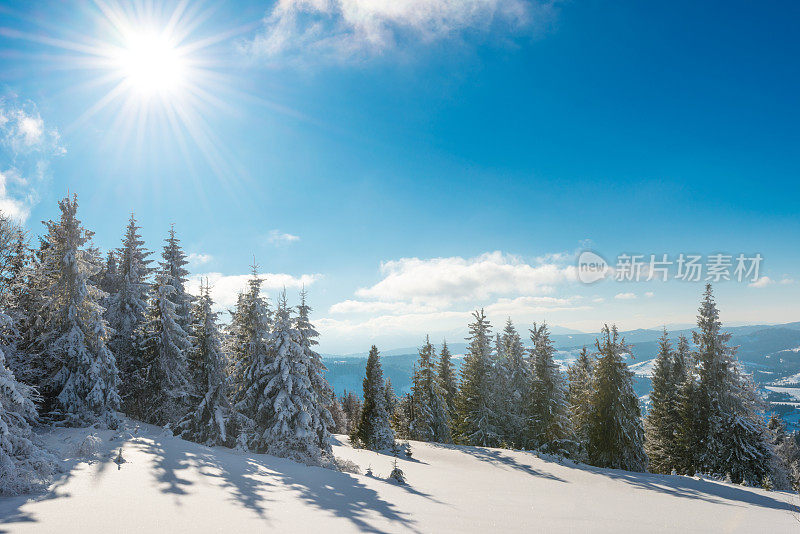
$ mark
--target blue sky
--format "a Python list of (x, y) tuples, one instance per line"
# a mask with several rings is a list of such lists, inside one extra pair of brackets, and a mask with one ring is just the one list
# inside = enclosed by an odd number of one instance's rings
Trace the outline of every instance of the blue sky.
[[(81, 215), (103, 249), (117, 246), (129, 212), (135, 211), (151, 249), (158, 249), (171, 222), (194, 258), (193, 273), (210, 277), (221, 305), (232, 301), (254, 256), (267, 276), (268, 291), (308, 284), (324, 352), (363, 352), (373, 341), (385, 348), (417, 344), (426, 333), (460, 341), (471, 309), (485, 305), (496, 324), (510, 314), (522, 327), (535, 319), (590, 332), (613, 320), (623, 329), (692, 322), (703, 282), (622, 282), (611, 279), (585, 286), (574, 279), (575, 253), (589, 247), (613, 264), (619, 254), (761, 254), (764, 258), (757, 284), (733, 281), (716, 284), (724, 320), (730, 324), (797, 321), (800, 271), (798, 200), (800, 99), (796, 3), (708, 2), (531, 2), (524, 0), (317, 1), (284, 0), (279, 6), (270, 1), (176, 3), (11, 2), (0, 5), (0, 92), (2, 103), (0, 165), (4, 186), (0, 207), (18, 212), (34, 234), (41, 230), (39, 221), (56, 216), (56, 201), (68, 191), (78, 193)], [(169, 36), (169, 45), (180, 50), (182, 80), (154, 96), (130, 86), (130, 66), (120, 67), (117, 52), (151, 36)], [(119, 82), (124, 86), (116, 99), (94, 111)]]

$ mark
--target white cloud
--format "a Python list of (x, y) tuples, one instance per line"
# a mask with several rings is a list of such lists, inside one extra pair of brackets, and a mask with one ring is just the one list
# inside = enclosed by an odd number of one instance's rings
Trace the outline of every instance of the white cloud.
[(748, 284), (749, 287), (758, 288), (763, 288), (774, 283), (774, 281), (767, 276), (762, 276), (755, 281)]
[[(239, 293), (247, 288), (248, 280), (253, 276), (249, 274), (231, 275), (225, 275), (215, 272), (192, 275), (187, 282), (187, 291), (192, 294), (198, 294), (201, 282), (207, 280), (211, 288), (211, 295), (218, 310), (226, 310), (235, 306)], [(291, 289), (297, 289), (310, 286), (322, 278), (322, 274), (306, 274), (295, 276), (283, 273), (264, 273), (259, 276), (263, 279), (262, 290), (264, 294), (270, 291), (280, 290), (284, 288)]]
[(362, 299), (372, 299), (385, 302), (413, 302), (443, 308), (455, 302), (474, 302), (486, 299), (494, 295), (531, 295), (552, 293), (555, 285), (575, 280), (575, 267), (571, 265), (547, 264), (532, 265), (515, 256), (496, 251), (473, 258), (451, 257), (429, 259), (405, 258), (381, 263), (382, 280), (370, 287), (358, 289), (355, 295)]
[(500, 298), (495, 303), (485, 306), (485, 311), (489, 317), (510, 317), (525, 321), (534, 314), (551, 313), (553, 312), (583, 310), (591, 309), (591, 306), (579, 305), (580, 297), (575, 297), (561, 298), (545, 296), (524, 296), (511, 299), (509, 298)]
[(29, 216), (31, 208), (39, 201), (38, 190), (47, 175), (50, 158), (66, 153), (56, 129), (47, 127), (32, 102), (19, 103), (16, 99), (0, 98), (0, 211), (22, 222)]
[(795, 284), (796, 280), (787, 275), (784, 275), (780, 282), (780, 284), (787, 285)]
[(631, 292), (622, 292), (624, 293), (619, 293), (614, 296), (615, 299), (620, 300), (632, 300), (637, 298), (636, 294)]
[(654, 292), (650, 291), (646, 292), (645, 292), (644, 296), (647, 298), (651, 298), (654, 297)]
[(344, 301), (333, 304), (329, 309), (329, 313), (334, 314), (368, 314), (387, 313), (391, 314), (414, 313), (425, 313), (437, 311), (435, 307), (418, 304), (403, 302), (372, 302), (348, 299)]
[(593, 304), (594, 303), (602, 303), (606, 300), (602, 297), (596, 297), (592, 299)]
[(191, 253), (187, 255), (187, 260), (191, 266), (200, 266), (210, 262), (213, 258), (213, 256), (209, 254), (203, 253)]
[(289, 244), (300, 240), (300, 237), (292, 234), (282, 232), (278, 230), (271, 230), (267, 238), (270, 243), (279, 246)]
[(554, 11), (553, 3), (528, 0), (280, 0), (266, 13), (263, 31), (244, 47), (249, 53), (272, 60), (281, 59), (299, 62), (315, 59), (336, 63), (361, 60), (436, 42), (461, 39), (466, 33), (506, 37), (539, 30), (552, 20)]

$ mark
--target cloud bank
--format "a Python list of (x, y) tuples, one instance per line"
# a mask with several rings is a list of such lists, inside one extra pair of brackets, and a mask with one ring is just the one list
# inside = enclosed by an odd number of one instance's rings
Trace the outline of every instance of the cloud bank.
[(469, 34), (483, 36), (494, 35), (502, 39), (538, 31), (550, 21), (554, 12), (553, 2), (541, 2), (533, 0), (279, 0), (266, 14), (262, 31), (245, 46), (246, 51), (255, 56), (276, 60), (302, 61), (311, 59), (337, 63), (358, 61), (437, 42), (463, 39)]
[(28, 218), (31, 209), (39, 200), (38, 190), (45, 178), (52, 158), (65, 153), (57, 129), (46, 126), (33, 102), (20, 102), (15, 98), (0, 98), (0, 211), (22, 222)]

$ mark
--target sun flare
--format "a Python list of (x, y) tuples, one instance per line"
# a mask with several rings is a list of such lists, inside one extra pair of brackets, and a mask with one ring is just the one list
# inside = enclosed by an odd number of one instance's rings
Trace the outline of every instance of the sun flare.
[(187, 60), (176, 45), (167, 38), (159, 34), (141, 32), (132, 34), (128, 39), (126, 45), (115, 54), (115, 59), (120, 75), (131, 90), (142, 96), (147, 97), (154, 95), (167, 96), (177, 94), (183, 87), (187, 81)]

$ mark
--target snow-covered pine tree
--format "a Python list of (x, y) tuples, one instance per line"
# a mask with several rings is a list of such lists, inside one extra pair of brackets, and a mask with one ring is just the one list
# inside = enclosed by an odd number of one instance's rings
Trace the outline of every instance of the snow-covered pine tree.
[(228, 328), (228, 352), (230, 356), (230, 367), (232, 398), (234, 404), (240, 413), (253, 415), (254, 406), (238, 405), (245, 400), (247, 389), (253, 385), (253, 381), (265, 371), (259, 370), (267, 362), (266, 349), (266, 342), (269, 335), (271, 316), (268, 302), (261, 294), (261, 287), (263, 280), (258, 274), (258, 267), (254, 263), (252, 267), (252, 275), (248, 282), (248, 289), (239, 295), (236, 308), (232, 313), (231, 322)]
[(566, 387), (561, 373), (553, 358), (555, 351), (546, 324), (538, 325), (534, 323), (530, 331), (532, 344), (530, 355), (533, 371), (527, 403), (528, 430), (526, 439), (528, 447), (555, 452), (568, 452), (572, 448), (573, 436), (566, 394)]
[(333, 427), (330, 432), (337, 434), (348, 434), (349, 422), (346, 414), (337, 396), (334, 393), (331, 397), (330, 403), (328, 409), (331, 414), (333, 422)]
[[(11, 371), (6, 367), (4, 354), (0, 350), (0, 496), (6, 496), (27, 493), (46, 484), (55, 470), (56, 461), (54, 457), (35, 442), (31, 427), (38, 417), (35, 405), (36, 393), (32, 387), (18, 382)], [(11, 318), (0, 312), (0, 324), (5, 325), (9, 323)]]
[(172, 279), (168, 273), (160, 272), (151, 286), (150, 303), (147, 314), (138, 334), (139, 341), (138, 348), (141, 366), (131, 374), (135, 389), (132, 393), (133, 398), (130, 404), (135, 407), (134, 413), (149, 423), (160, 425), (174, 424), (181, 420), (188, 410), (192, 390), (188, 374), (187, 356), (192, 348), (191, 336), (180, 326), (176, 308), (176, 289), (168, 282)]
[(222, 350), (220, 334), (217, 324), (217, 313), (212, 310), (213, 304), (207, 280), (205, 286), (201, 285), (199, 297), (195, 301), (191, 331), (194, 341), (193, 347), (189, 355), (189, 375), (195, 385), (194, 409), (185, 416), (177, 426), (176, 431), (182, 438), (210, 446), (232, 444), (228, 437), (228, 421), (230, 414), (230, 403), (227, 395), (226, 356)]
[(486, 446), (496, 446), (501, 438), (497, 424), (498, 414), (494, 411), (495, 405), (493, 381), (493, 364), (491, 344), (491, 326), (483, 310), (473, 312), (474, 322), (469, 325), (469, 343), (461, 371), (460, 389), (456, 399), (456, 424), (459, 440), (467, 444)]
[(387, 450), (394, 444), (394, 432), (391, 427), (389, 417), (385, 405), (385, 387), (378, 349), (374, 344), (370, 350), (366, 366), (366, 376), (363, 381), (363, 405), (360, 422), (354, 436), (356, 441), (359, 445), (372, 450)]
[(175, 305), (178, 324), (187, 332), (190, 322), (190, 316), (193, 298), (185, 289), (185, 285), (189, 272), (185, 267), (188, 263), (186, 256), (175, 233), (174, 225), (171, 225), (162, 253), (162, 259), (159, 263), (160, 271), (165, 283), (174, 288), (174, 295), (170, 298)]
[(107, 310), (108, 308), (107, 301), (111, 296), (117, 292), (119, 283), (117, 258), (113, 250), (108, 251), (105, 264), (98, 274), (98, 287), (107, 295), (104, 300), (104, 304)]
[(315, 423), (323, 425), (323, 430), (327, 435), (327, 429), (320, 420), (315, 421), (313, 414), (318, 413), (321, 407), (315, 406), (316, 398), (309, 370), (315, 365), (301, 345), (301, 336), (294, 326), (284, 289), (279, 299), (270, 336), (267, 341), (269, 365), (261, 399), (263, 403), (256, 408), (255, 431), (250, 442), (251, 450), (288, 458), (311, 465), (320, 465), (331, 457), (331, 446), (329, 440), (321, 443)]
[(496, 397), (504, 415), (502, 427), (502, 434), (506, 443), (517, 448), (524, 446), (526, 429), (526, 400), (530, 386), (531, 376), (530, 366), (525, 359), (525, 350), (520, 336), (509, 317), (500, 339), (499, 350), (500, 354), (497, 387)]
[(33, 256), (28, 247), (25, 233), (17, 222), (0, 212), (0, 308), (9, 317), (0, 327), (0, 348), (5, 354), (7, 367), (15, 376), (18, 381), (31, 385), (37, 385), (42, 378), (39, 361), (34, 351), (28, 351), (34, 347), (30, 340), (37, 339), (35, 326), (39, 316), (40, 288), (32, 284), (36, 264), (32, 262)]
[(105, 311), (100, 304), (103, 293), (89, 281), (98, 270), (100, 261), (90, 243), (94, 232), (84, 229), (77, 217), (77, 197), (68, 197), (58, 202), (61, 213), (60, 221), (46, 221), (48, 248), (44, 251), (43, 270), (46, 276), (43, 311), (44, 321), (42, 334), (38, 342), (50, 372), (45, 383), (49, 399), (50, 416), (71, 425), (100, 424), (116, 428), (120, 403), (118, 392), (118, 373), (114, 356), (107, 346), (108, 330), (103, 315)]
[(269, 405), (264, 393), (271, 377), (271, 356), (267, 350), (267, 342), (270, 336), (270, 313), (266, 299), (260, 295), (262, 280), (257, 273), (257, 267), (254, 263), (252, 276), (249, 281), (247, 291), (240, 295), (230, 328), (231, 382), (239, 446), (246, 447), (255, 440), (260, 439), (256, 434), (258, 428), (265, 429), (273, 410)]
[(655, 473), (668, 474), (677, 469), (676, 460), (678, 456), (676, 449), (676, 431), (679, 424), (678, 395), (680, 387), (686, 377), (676, 375), (676, 357), (665, 328), (659, 341), (659, 351), (655, 360), (652, 378), (652, 389), (650, 395), (650, 406), (644, 424), (646, 441), (645, 447), (649, 460), (649, 470)]
[(770, 439), (775, 455), (770, 477), (776, 482), (776, 489), (782, 490), (793, 489), (800, 490), (800, 446), (797, 434), (791, 434), (787, 432), (785, 422), (773, 412), (767, 424)]
[(694, 411), (699, 424), (698, 463), (701, 471), (729, 475), (734, 482), (744, 481), (757, 486), (768, 473), (771, 457), (766, 440), (766, 433), (759, 411), (759, 400), (751, 381), (743, 373), (735, 356), (735, 350), (727, 345), (731, 334), (721, 332), (721, 324), (711, 285), (707, 284), (699, 310), (697, 330), (693, 332), (698, 358), (697, 404)]
[(151, 270), (148, 257), (151, 253), (144, 248), (144, 242), (139, 233), (140, 229), (132, 213), (117, 256), (119, 261), (116, 270), (116, 290), (110, 293), (106, 315), (113, 332), (109, 345), (116, 356), (121, 377), (120, 387), (125, 411), (131, 415), (140, 417), (144, 415), (137, 412), (135, 400), (131, 395), (135, 389), (136, 373), (142, 366), (141, 355), (137, 349), (137, 333), (141, 328), (147, 313), (148, 284), (147, 280)]
[(311, 383), (314, 395), (311, 414), (312, 420), (312, 427), (317, 434), (318, 444), (321, 449), (329, 450), (330, 436), (331, 430), (334, 426), (334, 421), (331, 413), (328, 408), (331, 404), (331, 400), (334, 396), (333, 391), (325, 376), (326, 368), (319, 353), (314, 348), (318, 343), (317, 339), (319, 335), (310, 321), (310, 315), (311, 309), (307, 302), (307, 293), (304, 287), (300, 294), (300, 304), (297, 308), (297, 315), (294, 321), (295, 328), (299, 335), (299, 342), (305, 358), (310, 362), (308, 366), (308, 376)]
[(420, 351), (413, 380), (412, 395), (416, 409), (414, 414), (414, 418), (410, 425), (413, 438), (422, 441), (432, 441), (445, 443), (450, 441), (450, 435), (449, 420), (445, 403), (439, 386), (434, 364), (435, 351), (427, 336), (426, 341)]
[(344, 411), (347, 417), (348, 428), (346, 433), (350, 436), (353, 436), (357, 429), (359, 421), (360, 422), (363, 403), (359, 396), (351, 391), (349, 392), (345, 390), (343, 393), (341, 404)]
[(439, 383), (448, 413), (452, 429), (452, 423), (455, 416), (455, 400), (458, 390), (455, 371), (451, 358), (452, 356), (447, 345), (446, 339), (444, 340), (441, 348), (437, 372)]
[(589, 423), (589, 436), (588, 451), (589, 461), (592, 465), (641, 472), (647, 469), (647, 457), (643, 447), (644, 436), (638, 399), (633, 390), (632, 378), (633, 374), (621, 356), (629, 350), (624, 340), (620, 338), (615, 324), (610, 328), (606, 324), (601, 331), (602, 341), (598, 339), (596, 345), (599, 355), (595, 368), (595, 390), (592, 396)]
[(590, 356), (585, 345), (580, 352), (577, 359), (568, 369), (568, 378), (569, 382), (568, 393), (569, 411), (577, 442), (581, 451), (585, 452), (588, 442), (589, 415), (591, 410), (591, 400), (594, 389), (594, 359)]

